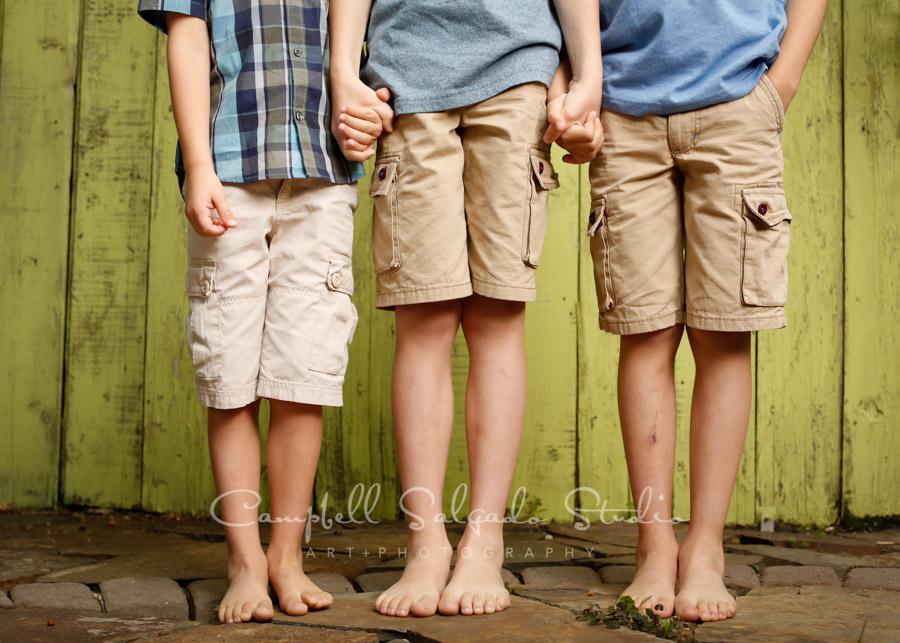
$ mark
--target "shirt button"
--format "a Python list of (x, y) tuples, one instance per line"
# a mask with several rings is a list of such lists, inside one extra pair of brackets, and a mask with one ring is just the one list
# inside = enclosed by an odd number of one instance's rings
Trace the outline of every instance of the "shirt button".
[(758, 206), (757, 210), (760, 215), (764, 215), (767, 213), (768, 209), (768, 205), (765, 203), (760, 203)]
[(305, 121), (305, 117), (302, 112), (298, 111), (296, 112), (295, 113), (295, 119), (300, 122), (301, 122)]
[(302, 54), (302, 50), (298, 47), (293, 48), (293, 52), (294, 56), (299, 58)]

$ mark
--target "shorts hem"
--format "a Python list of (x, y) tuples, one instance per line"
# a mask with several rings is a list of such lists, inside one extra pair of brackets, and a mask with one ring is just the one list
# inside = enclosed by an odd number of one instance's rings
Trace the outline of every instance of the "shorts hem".
[(398, 305), (405, 305), (436, 302), (467, 297), (473, 294), (472, 284), (468, 282), (463, 284), (457, 284), (445, 286), (416, 288), (412, 289), (397, 290), (380, 293), (376, 293), (375, 306), (380, 309), (391, 309)]
[(612, 334), (619, 335), (629, 335), (645, 333), (656, 331), (671, 327), (677, 324), (681, 324), (685, 323), (684, 312), (679, 310), (654, 317), (636, 320), (616, 321), (605, 319), (600, 315), (599, 325), (601, 329)]
[(198, 386), (197, 391), (198, 399), (201, 405), (212, 408), (224, 410), (241, 408), (257, 400), (257, 386), (254, 384), (242, 388), (227, 390), (220, 390), (205, 388)]
[(787, 326), (786, 316), (782, 310), (775, 314), (751, 316), (725, 316), (691, 313), (686, 314), (686, 323), (689, 327), (701, 330), (705, 330), (729, 332), (740, 332), (781, 329)]
[(502, 300), (524, 302), (536, 301), (536, 287), (532, 286), (515, 286), (495, 283), (473, 278), (472, 282), (474, 292), (485, 297)]
[(300, 384), (260, 378), (256, 391), (258, 397), (288, 402), (322, 406), (339, 407), (343, 406), (342, 395), (342, 387), (334, 388)]

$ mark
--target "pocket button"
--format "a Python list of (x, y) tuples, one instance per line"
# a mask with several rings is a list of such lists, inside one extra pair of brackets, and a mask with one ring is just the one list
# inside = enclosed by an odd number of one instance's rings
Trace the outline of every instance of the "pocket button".
[(340, 287), (342, 280), (342, 276), (340, 272), (333, 274), (331, 280), (332, 286), (336, 289)]
[(378, 175), (380, 180), (383, 180), (386, 176), (386, 168), (382, 167), (380, 170)]
[(544, 172), (544, 164), (545, 163), (541, 162), (539, 164), (539, 174), (541, 174), (541, 176)]
[(201, 288), (204, 295), (208, 295), (210, 293), (211, 289), (211, 284), (209, 280), (204, 278), (201, 282)]
[(768, 209), (768, 205), (765, 203), (760, 203), (757, 208), (757, 210), (760, 215), (764, 215), (767, 213)]

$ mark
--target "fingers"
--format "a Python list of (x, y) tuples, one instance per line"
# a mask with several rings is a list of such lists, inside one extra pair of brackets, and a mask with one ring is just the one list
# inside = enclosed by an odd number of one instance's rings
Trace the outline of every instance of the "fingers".
[(354, 140), (364, 146), (371, 146), (382, 132), (382, 126), (380, 118), (373, 110), (367, 110), (377, 122), (352, 116), (346, 113), (340, 114), (338, 129), (341, 134), (346, 138)]
[(378, 114), (380, 116), (384, 130), (388, 132), (393, 132), (393, 123), (394, 113), (390, 106), (385, 102), (379, 103), (381, 104), (371, 106)]
[(223, 222), (213, 219), (210, 213), (211, 202), (208, 205), (196, 204), (187, 205), (185, 211), (186, 217), (196, 233), (202, 237), (214, 237), (221, 236), (227, 229)]
[(576, 164), (588, 162), (594, 159), (600, 151), (604, 141), (604, 135), (602, 123), (597, 114), (593, 112), (588, 116), (592, 117), (584, 126), (574, 125), (564, 132), (556, 142), (570, 153), (562, 158), (565, 163)]
[(544, 142), (549, 144), (555, 142), (562, 134), (567, 129), (565, 119), (563, 115), (563, 107), (566, 94), (561, 94), (547, 104), (547, 114), (548, 126), (543, 137)]
[(343, 139), (341, 143), (342, 152), (347, 159), (351, 161), (364, 161), (374, 156), (375, 152), (374, 147), (370, 146), (363, 146), (352, 139)]
[(378, 89), (375, 93), (378, 98), (382, 101), (386, 103), (390, 100), (391, 94), (389, 89), (387, 87)]
[(235, 227), (237, 223), (229, 206), (223, 190), (220, 190), (212, 196), (212, 204), (219, 218), (224, 225), (226, 229)]

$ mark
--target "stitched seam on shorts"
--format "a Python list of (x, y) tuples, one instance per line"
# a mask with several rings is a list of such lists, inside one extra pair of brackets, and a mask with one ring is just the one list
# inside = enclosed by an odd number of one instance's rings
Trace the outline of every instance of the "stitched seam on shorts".
[(527, 291), (531, 291), (535, 290), (535, 286), (521, 286), (489, 281), (477, 278), (473, 278), (472, 282), (487, 286), (492, 286), (500, 288), (511, 289), (523, 290)]
[(251, 295), (241, 295), (229, 297), (220, 297), (219, 301), (221, 305), (225, 305), (243, 303), (248, 303), (255, 302), (265, 297), (267, 293), (263, 292), (263, 293)]
[(275, 284), (271, 284), (269, 287), (269, 291), (274, 291), (285, 292), (309, 295), (318, 298), (320, 297), (319, 291), (311, 288), (303, 287), (294, 287)]
[[(696, 313), (690, 312), (686, 313), (688, 317), (699, 319), (729, 321), (757, 320), (766, 319), (775, 319), (784, 317), (783, 307), (780, 306), (776, 307), (774, 306), (770, 308), (777, 308), (780, 312), (762, 315), (758, 314), (742, 315), (737, 316), (731, 315), (719, 315), (704, 313)], [(769, 307), (759, 306), (761, 307), (748, 307), (748, 309), (761, 310)]]
[(468, 286), (472, 283), (468, 281), (455, 284), (451, 284), (432, 286), (427, 286), (414, 288), (398, 289), (389, 289), (376, 291), (378, 295), (388, 295), (410, 293), (433, 290), (443, 290)]
[(223, 390), (219, 389), (202, 387), (198, 386), (197, 391), (201, 393), (206, 393), (216, 397), (233, 397), (243, 395), (249, 392), (256, 390), (256, 383), (239, 388)]
[[(650, 317), (644, 317), (636, 319), (622, 320), (614, 320), (603, 318), (603, 323), (611, 325), (630, 325), (647, 323), (656, 321), (674, 315), (685, 312), (680, 308), (673, 311)], [(608, 315), (610, 313), (604, 313)]]
[(264, 384), (276, 388), (322, 392), (334, 393), (342, 391), (342, 386), (338, 385), (331, 387), (322, 386), (275, 380), (259, 377), (259, 384)]

